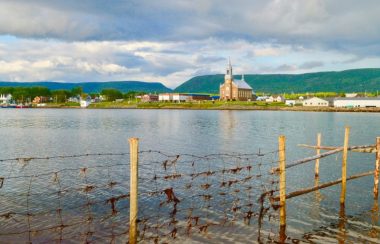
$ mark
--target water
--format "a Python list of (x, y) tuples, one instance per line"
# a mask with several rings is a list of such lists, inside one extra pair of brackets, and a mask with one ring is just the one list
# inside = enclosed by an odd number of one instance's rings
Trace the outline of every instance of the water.
[[(0, 159), (28, 156), (70, 155), (88, 153), (129, 152), (128, 137), (140, 137), (140, 150), (158, 150), (174, 154), (181, 154), (185, 153), (199, 155), (218, 153), (253, 153), (259, 151), (272, 151), (277, 149), (277, 137), (282, 134), (286, 136), (287, 162), (313, 155), (314, 150), (298, 147), (297, 144), (315, 144), (317, 132), (322, 132), (322, 145), (343, 145), (344, 125), (351, 126), (350, 145), (374, 144), (376, 136), (380, 136), (379, 113), (333, 113), (266, 111), (202, 111), (180, 110), (116, 110), (42, 109), (0, 109)], [(355, 242), (360, 241), (379, 242), (379, 210), (373, 210), (375, 205), (372, 194), (373, 176), (348, 182), (347, 196), (344, 222), (346, 230), (339, 238), (339, 203), (340, 185), (291, 199), (287, 202), (288, 234), (294, 238), (324, 242), (334, 242), (340, 238)], [(306, 165), (289, 169), (287, 173), (287, 192), (314, 185), (314, 165), (311, 163)], [(349, 153), (348, 166), (348, 175), (373, 170), (375, 161), (374, 154)], [(340, 178), (341, 154), (320, 160), (320, 182), (326, 182)], [(63, 163), (67, 168), (79, 162), (73, 160), (69, 161), (57, 160), (54, 165), (46, 164), (35, 166), (34, 170), (39, 172), (48, 171)]]

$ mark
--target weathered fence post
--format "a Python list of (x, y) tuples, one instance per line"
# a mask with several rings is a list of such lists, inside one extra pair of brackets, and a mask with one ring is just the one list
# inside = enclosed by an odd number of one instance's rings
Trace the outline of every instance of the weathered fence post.
[(129, 243), (132, 244), (136, 244), (137, 242), (137, 227), (138, 205), (138, 142), (138, 138), (131, 138), (129, 139), (130, 147), (130, 222), (129, 239)]
[(380, 164), (380, 137), (377, 137), (376, 140), (376, 159), (374, 175), (374, 190), (373, 188), (374, 198), (375, 200), (378, 199), (379, 186), (379, 182)]
[[(321, 133), (318, 133), (317, 136), (317, 145), (316, 154), (319, 155), (320, 153), (320, 148), (319, 148), (321, 145)], [(315, 167), (315, 178), (319, 177), (319, 159), (320, 161), (319, 157), (317, 160), (316, 158)]]
[(340, 204), (343, 205), (345, 204), (346, 190), (346, 183), (347, 165), (347, 159), (348, 147), (349, 141), (350, 127), (346, 126), (345, 129), (345, 134), (343, 151), (342, 162), (342, 182), (341, 189)]
[(280, 190), (280, 242), (284, 242), (286, 238), (285, 232), (286, 226), (286, 172), (285, 167), (286, 163), (285, 146), (285, 142), (286, 138), (284, 135), (280, 135), (278, 139), (279, 147), (279, 159), (280, 187), (279, 192)]

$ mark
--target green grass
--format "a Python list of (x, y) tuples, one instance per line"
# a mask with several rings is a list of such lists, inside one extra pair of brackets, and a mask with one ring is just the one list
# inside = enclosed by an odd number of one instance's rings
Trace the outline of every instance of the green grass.
[(237, 107), (241, 108), (248, 107), (246, 108), (253, 107), (280, 107), (286, 105), (283, 103), (268, 103), (260, 101), (254, 101), (250, 102), (246, 101), (205, 101), (183, 102), (179, 103), (169, 102), (145, 102), (147, 103), (141, 102), (129, 102), (125, 101), (120, 103), (112, 102), (104, 102), (92, 104), (91, 103), (90, 108), (130, 108), (153, 109), (166, 109), (164, 108), (173, 109), (177, 108), (180, 109), (225, 109)]

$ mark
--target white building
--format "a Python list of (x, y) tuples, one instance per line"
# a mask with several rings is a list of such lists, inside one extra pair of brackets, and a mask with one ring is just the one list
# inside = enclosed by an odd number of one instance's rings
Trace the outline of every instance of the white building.
[(287, 106), (295, 106), (296, 102), (296, 100), (286, 100), (285, 103)]
[(0, 103), (4, 104), (9, 103), (10, 103), (10, 102), (12, 98), (11, 94), (0, 94)]
[(80, 107), (83, 108), (87, 108), (91, 103), (91, 98), (92, 97), (88, 96), (87, 97), (83, 99), (81, 97), (80, 102)]
[(162, 93), (164, 94), (159, 94), (159, 101), (168, 102), (185, 102), (189, 100), (192, 97), (186, 94), (174, 93)]
[(347, 93), (346, 92), (345, 97), (349, 98), (353, 98), (358, 96), (358, 94), (356, 93)]
[(343, 98), (339, 98), (335, 99), (334, 103), (334, 107), (376, 107), (380, 107), (380, 97), (357, 97), (351, 98), (345, 97)]
[(176, 93), (171, 95), (173, 95), (173, 101), (176, 102), (183, 102), (188, 101), (190, 97), (188, 96), (189, 95)]
[(164, 94), (159, 94), (159, 101), (162, 102), (168, 102), (173, 100), (173, 95), (169, 93), (162, 93)]
[(266, 99), (270, 98), (267, 96), (259, 96), (255, 99), (258, 101), (266, 101)]
[(281, 96), (271, 96), (264, 101), (268, 102), (283, 102), (286, 100)]
[(310, 99), (303, 100), (302, 105), (305, 106), (320, 106), (327, 107), (331, 105), (331, 104), (332, 103), (327, 100), (316, 97), (312, 97), (314, 98), (308, 98)]

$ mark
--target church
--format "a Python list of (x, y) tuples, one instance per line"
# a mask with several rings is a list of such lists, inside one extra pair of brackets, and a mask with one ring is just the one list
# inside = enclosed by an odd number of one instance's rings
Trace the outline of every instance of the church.
[(229, 59), (229, 63), (226, 71), (224, 84), (220, 84), (220, 99), (223, 100), (232, 100), (245, 101), (252, 100), (253, 96), (253, 89), (246, 83), (244, 79), (244, 75), (242, 75), (242, 79), (240, 80), (234, 80), (232, 69), (231, 61)]

